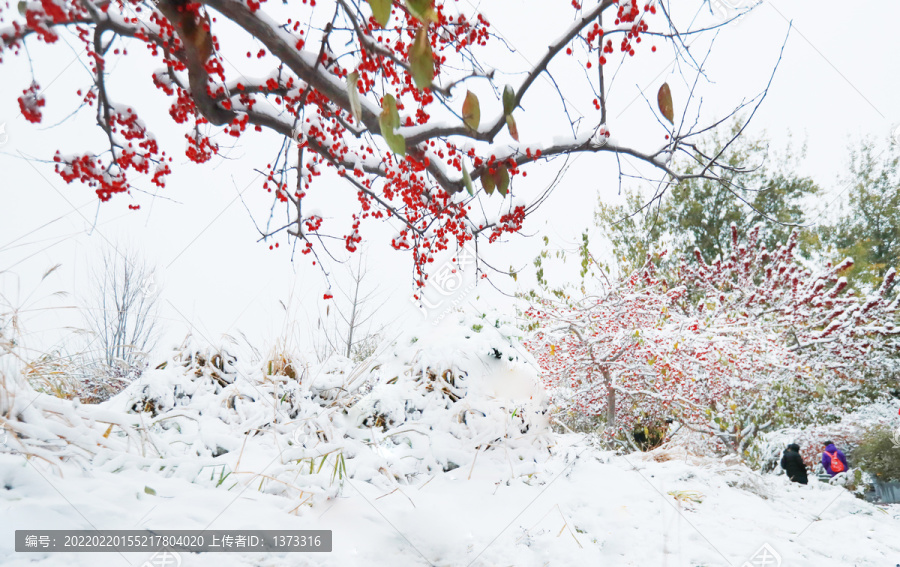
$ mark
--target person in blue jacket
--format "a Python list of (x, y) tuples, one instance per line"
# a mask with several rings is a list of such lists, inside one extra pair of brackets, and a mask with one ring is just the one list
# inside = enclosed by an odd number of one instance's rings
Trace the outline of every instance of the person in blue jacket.
[(833, 442), (829, 440), (824, 443), (825, 449), (822, 455), (822, 464), (826, 472), (832, 477), (842, 472), (845, 472), (849, 468), (844, 454), (835, 446)]

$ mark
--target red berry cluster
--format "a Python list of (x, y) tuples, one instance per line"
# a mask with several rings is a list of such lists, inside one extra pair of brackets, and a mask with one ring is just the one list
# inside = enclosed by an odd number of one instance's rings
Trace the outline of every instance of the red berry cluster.
[(307, 232), (312, 232), (317, 231), (321, 228), (323, 219), (317, 215), (312, 215), (305, 220), (306, 228)]
[(494, 242), (503, 232), (512, 233), (518, 232), (522, 227), (525, 217), (525, 207), (520, 205), (516, 207), (510, 212), (501, 216), (499, 224), (494, 228), (489, 237), (489, 242)]
[(39, 85), (34, 81), (29, 88), (23, 91), (23, 95), (18, 98), (18, 103), (23, 117), (28, 121), (34, 123), (40, 123), (42, 118), (41, 108), (45, 106), (45, 100), (41, 94)]
[[(399, 3), (392, 4), (390, 23), (384, 29), (371, 17), (339, 33), (356, 35), (344, 48), (332, 37), (327, 49), (322, 49), (321, 36), (308, 27), (317, 0), (302, 0), (304, 13), (273, 25), (283, 50), (296, 50), (322, 79), (314, 82), (327, 95), (292, 72), (292, 64), (281, 64), (261, 81), (229, 76), (212, 35), (213, 53), (205, 62), (205, 92), (190, 92), (197, 86), (185, 80), (189, 74), (181, 33), (160, 11), (153, 8), (145, 19), (135, 16), (148, 7), (135, 0), (105, 3), (99, 9), (103, 16), (87, 11), (81, 0), (42, 0), (28, 3), (24, 23), (16, 22), (0, 34), (0, 49), (20, 50), (23, 36), (31, 34), (50, 44), (56, 41), (55, 25), (71, 26), (84, 46), (96, 81), (82, 98), (88, 105), (100, 104), (100, 116), (109, 115), (110, 152), (102, 158), (90, 153), (65, 158), (57, 152), (57, 171), (68, 182), (78, 180), (93, 187), (102, 200), (129, 190), (129, 173), (152, 174), (151, 182), (163, 187), (171, 162), (131, 109), (115, 109), (100, 86), (110, 58), (126, 56), (127, 51), (116, 47), (98, 54), (93, 43), (97, 25), (114, 20), (117, 33), (143, 43), (151, 56), (160, 58), (163, 69), (152, 74), (153, 83), (170, 101), (169, 113), (174, 123), (185, 126), (186, 158), (197, 164), (208, 163), (220, 150), (210, 137), (221, 131), (238, 140), (252, 130), (272, 129), (303, 151), (298, 165), (283, 163), (287, 158), (270, 167), (262, 187), (276, 204), (292, 202), (302, 211), (300, 200), (328, 167), (354, 185), (360, 206), (343, 241), (348, 252), (358, 250), (362, 222), (396, 217), (404, 230), (391, 242), (394, 248), (413, 251), (416, 283), (424, 286), (427, 268), (438, 252), (464, 245), (483, 231), (490, 240), (521, 229), (526, 212), (520, 205), (508, 211), (497, 223), (474, 228), (469, 218), (471, 203), (450, 192), (444, 179), (459, 180), (464, 169), (498, 179), (526, 176), (514, 159), (481, 154), (474, 148), (461, 149), (456, 137), (440, 134), (411, 143), (399, 155), (388, 151), (368, 120), (362, 126), (339, 95), (350, 72), (358, 74), (356, 87), (369, 118), (377, 97), (390, 94), (396, 99), (402, 133), (408, 139), (425, 130), (434, 116), (448, 103), (443, 92), (417, 88), (408, 69), (411, 50), (420, 28), (426, 28), (436, 76), (444, 66), (467, 66), (478, 57), (477, 50), (497, 39), (490, 32), (491, 24), (480, 14), (462, 14), (457, 3), (433, 0), (423, 7), (433, 12), (433, 21), (421, 22)], [(648, 27), (643, 14), (657, 11), (649, 2), (641, 11), (635, 1), (617, 0), (615, 29), (604, 29), (594, 22), (586, 23), (580, 38), (589, 45), (588, 67), (613, 52), (612, 33), (625, 33), (619, 49), (631, 55)], [(18, 100), (24, 116), (32, 122), (40, 121), (44, 101), (34, 84)], [(246, 49), (247, 56), (266, 64), (272, 59), (289, 60), (265, 38), (266, 46)], [(194, 16), (210, 34), (201, 3), (187, 2), (180, 10)], [(320, 231), (323, 220), (317, 215), (298, 220), (310, 232)], [(217, 109), (214, 121), (225, 125), (217, 131), (199, 111), (211, 104)], [(243, 0), (249, 11), (263, 23), (262, 0)], [(532, 160), (541, 159), (541, 150), (523, 149)], [(305, 240), (301, 253), (311, 254), (313, 244)], [(572, 0), (573, 7), (580, 11), (584, 0)]]

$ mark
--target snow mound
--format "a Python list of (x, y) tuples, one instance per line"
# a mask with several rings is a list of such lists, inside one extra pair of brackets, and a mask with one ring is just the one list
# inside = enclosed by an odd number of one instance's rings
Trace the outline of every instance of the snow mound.
[(546, 398), (531, 361), (518, 344), (513, 327), (462, 315), (448, 318), (439, 328), (424, 323), (361, 366), (339, 356), (318, 364), (288, 353), (274, 351), (267, 356), (240, 360), (226, 348), (201, 347), (190, 337), (167, 358), (108, 401), (98, 405), (83, 405), (24, 390), (15, 400), (37, 399), (20, 413), (13, 427), (21, 452), (51, 459), (80, 458), (83, 468), (115, 473), (141, 470), (228, 490), (254, 482), (258, 491), (292, 497), (294, 506), (330, 499), (341, 493), (346, 479), (358, 479), (385, 488), (412, 483), (423, 475), (470, 465), (481, 453), (501, 450), (511, 464), (499, 476), (531, 475), (548, 456), (550, 441)]
[(547, 397), (539, 381), (533, 362), (516, 341), (514, 328), (459, 313), (456, 318), (448, 317), (439, 326), (423, 328), (398, 340), (398, 349), (378, 362), (376, 384), (349, 412), (351, 431), (360, 431), (367, 442), (376, 444), (388, 458), (396, 477), (405, 476), (407, 481), (417, 474), (451, 470), (472, 459), (476, 451), (505, 450), (514, 462), (529, 463), (529, 475), (536, 464), (546, 459), (550, 438)]

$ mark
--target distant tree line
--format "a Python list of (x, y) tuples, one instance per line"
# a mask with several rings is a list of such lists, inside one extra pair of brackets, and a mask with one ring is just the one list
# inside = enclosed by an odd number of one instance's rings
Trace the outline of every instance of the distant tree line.
[[(870, 288), (878, 284), (890, 268), (900, 268), (900, 146), (869, 138), (858, 142), (848, 153), (846, 174), (837, 178), (834, 186), (826, 187), (798, 171), (806, 152), (805, 146), (791, 143), (781, 152), (774, 150), (764, 134), (756, 137), (743, 136), (730, 143), (732, 136), (712, 135), (697, 146), (697, 153), (705, 155), (723, 153), (722, 160), (733, 168), (720, 180), (688, 179), (663, 191), (652, 192), (636, 187), (625, 191), (625, 204), (613, 206), (600, 202), (595, 217), (596, 224), (610, 241), (614, 260), (606, 269), (620, 273), (630, 273), (645, 262), (648, 252), (666, 250), (672, 258), (699, 249), (703, 258), (712, 259), (722, 255), (729, 245), (730, 227), (734, 223), (743, 234), (759, 223), (763, 225), (763, 243), (771, 250), (786, 240), (794, 229), (800, 230), (800, 255), (817, 264), (837, 264), (849, 256), (855, 262), (843, 274), (853, 286)], [(687, 164), (687, 168), (702, 168), (700, 160)]]

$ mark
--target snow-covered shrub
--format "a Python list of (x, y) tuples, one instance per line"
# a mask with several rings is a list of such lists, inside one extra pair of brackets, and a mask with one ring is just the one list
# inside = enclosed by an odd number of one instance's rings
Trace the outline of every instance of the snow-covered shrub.
[(22, 371), (25, 378), (36, 391), (64, 399), (77, 399), (83, 403), (95, 404), (107, 400), (125, 388), (129, 383), (138, 378), (146, 366), (142, 359), (133, 361), (128, 365), (123, 364), (111, 367), (100, 361), (95, 360), (83, 353), (70, 354), (59, 350), (53, 350), (25, 362)]
[[(640, 423), (672, 420), (709, 435), (711, 445), (759, 461), (769, 459), (768, 454), (753, 454), (752, 444), (759, 433), (792, 426), (821, 426), (839, 421), (844, 414), (879, 399), (893, 386), (900, 367), (900, 326), (895, 325), (900, 309), (900, 298), (892, 297), (896, 273), (891, 269), (877, 289), (866, 295), (851, 289), (840, 273), (852, 265), (852, 259), (811, 271), (799, 257), (797, 232), (774, 252), (762, 245), (759, 226), (751, 230), (745, 243), (732, 225), (730, 247), (724, 256), (707, 263), (697, 251), (695, 259), (681, 258), (679, 268), (671, 278), (658, 274), (653, 254), (639, 270), (621, 280), (598, 279), (588, 290), (588, 284), (528, 295), (531, 306), (526, 312), (534, 332), (528, 343), (542, 367), (542, 376), (558, 405), (591, 416), (604, 416), (608, 435), (623, 439)], [(591, 255), (583, 254), (583, 274)]]
[[(95, 466), (115, 472), (132, 468), (148, 468), (196, 482), (230, 489), (264, 473), (261, 483), (258, 477), (253, 487), (264, 492), (298, 497), (303, 504), (337, 495), (347, 471), (347, 457), (366, 451), (364, 445), (345, 436), (346, 411), (359, 398), (358, 387), (364, 383), (345, 360), (334, 359), (313, 369), (301, 356), (281, 350), (279, 356), (250, 356), (248, 360), (239, 360), (229, 349), (201, 346), (189, 337), (169, 358), (152, 369), (101, 408), (106, 415), (130, 415), (141, 443), (122, 453), (100, 455), (94, 462)], [(130, 431), (114, 429), (110, 438), (129, 437)]]
[(236, 357), (223, 348), (215, 349), (197, 347), (192, 337), (188, 336), (177, 351), (173, 361), (185, 368), (197, 378), (205, 378), (218, 383), (220, 387), (225, 387), (234, 381)]
[(634, 447), (633, 433), (674, 420), (694, 430), (705, 432), (719, 449), (740, 452), (757, 431), (758, 422), (770, 419), (764, 413), (778, 407), (771, 397), (778, 383), (796, 376), (788, 372), (800, 366), (770, 332), (758, 325), (741, 326), (733, 317), (721, 312), (686, 315), (683, 303), (686, 290), (683, 286), (670, 288), (659, 276), (650, 260), (639, 270), (620, 281), (604, 281), (597, 292), (579, 297), (568, 295), (536, 298), (525, 314), (536, 327), (527, 344), (534, 351), (542, 370), (542, 375), (557, 405), (590, 416), (604, 416), (607, 428), (604, 433)]
[(852, 457), (857, 467), (873, 475), (881, 481), (900, 481), (900, 433), (900, 429), (884, 424), (877, 424), (865, 430), (858, 444), (852, 452)]
[(362, 428), (368, 442), (377, 444), (387, 454), (396, 478), (409, 478), (420, 473), (454, 469), (472, 460), (476, 452), (502, 450), (512, 457), (514, 474), (531, 474), (546, 454), (550, 435), (547, 399), (531, 360), (516, 338), (517, 329), (496, 319), (478, 318), (458, 313), (445, 319), (440, 326), (430, 329), (424, 326), (419, 332), (400, 338), (393, 353), (378, 360), (378, 382), (350, 412), (351, 425)]
[(471, 472), (477, 459), (499, 480), (536, 473), (549, 454), (550, 438), (546, 397), (530, 359), (518, 342), (515, 328), (498, 320), (459, 315), (446, 318), (441, 327), (425, 325), (382, 349), (383, 353), (362, 364), (335, 355), (319, 364), (282, 348), (265, 357), (258, 354), (235, 356), (236, 349), (201, 346), (190, 337), (164, 361), (153, 366), (113, 398), (98, 405), (87, 405), (34, 392), (24, 380), (14, 385), (5, 405), (16, 449), (53, 461), (76, 458), (87, 468), (109, 472), (146, 470), (228, 490), (252, 482), (255, 490), (292, 497), (292, 508), (337, 496), (348, 478), (372, 483), (387, 489), (459, 467)]
[(64, 399), (74, 399), (79, 398), (79, 388), (80, 382), (78, 378), (80, 371), (72, 361), (55, 353), (48, 353), (40, 356), (26, 364), (23, 372), (26, 380), (36, 391), (52, 395)]
[(223, 348), (219, 349), (198, 346), (192, 336), (188, 336), (169, 359), (156, 366), (155, 370), (163, 370), (170, 367), (189, 380), (178, 384), (147, 379), (142, 379), (124, 395), (133, 401), (129, 411), (136, 412), (148, 412), (154, 417), (163, 411), (173, 408), (178, 405), (186, 405), (194, 395), (210, 392), (218, 394), (226, 387), (234, 382), (236, 357)]
[(721, 450), (711, 443), (708, 433), (691, 429), (679, 423), (672, 423), (667, 431), (665, 439), (661, 445), (646, 453), (659, 462), (676, 459), (681, 460), (689, 460), (693, 459), (699, 462), (705, 462), (710, 459), (721, 460), (737, 461), (738, 457), (733, 454), (722, 455)]
[(282, 349), (274, 348), (273, 349), (264, 365), (264, 370), (265, 374), (270, 376), (275, 375), (279, 375), (286, 376), (293, 379), (297, 379), (303, 370), (292, 358), (292, 357)]
[(81, 379), (77, 386), (77, 397), (82, 403), (95, 404), (108, 400), (128, 386), (133, 381), (139, 377), (143, 369), (136, 367), (126, 369), (118, 368), (111, 369), (106, 368), (91, 373)]

